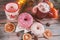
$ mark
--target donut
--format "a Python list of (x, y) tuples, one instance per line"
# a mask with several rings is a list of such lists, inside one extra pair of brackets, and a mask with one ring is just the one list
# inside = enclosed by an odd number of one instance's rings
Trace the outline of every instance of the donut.
[(6, 23), (4, 28), (5, 30), (5, 32), (13, 32), (15, 29), (15, 25), (14, 24), (9, 22), (10, 23)]
[(8, 12), (16, 12), (19, 8), (17, 3), (8, 3), (7, 5), (6, 3), (5, 10)]
[(35, 22), (31, 27), (31, 32), (38, 36), (41, 36), (44, 32), (44, 26), (41, 24), (37, 22)]
[(28, 33), (25, 33), (23, 36), (23, 40), (32, 40), (32, 36)]
[(38, 8), (40, 12), (45, 13), (49, 12), (50, 10), (50, 8), (48, 4), (44, 2), (40, 2), (38, 5)]
[(33, 17), (28, 13), (24, 12), (25, 13), (21, 13), (18, 18), (18, 23), (21, 27), (26, 28), (30, 28), (31, 24), (32, 26), (33, 21)]

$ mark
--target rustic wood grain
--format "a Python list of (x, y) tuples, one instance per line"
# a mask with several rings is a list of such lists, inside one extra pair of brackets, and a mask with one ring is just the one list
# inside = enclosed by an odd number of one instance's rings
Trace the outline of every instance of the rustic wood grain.
[[(41, 21), (42, 20), (40, 20), (42, 23), (44, 25), (45, 29), (50, 29), (51, 30), (53, 35), (49, 40), (60, 40), (60, 31), (59, 33), (60, 29), (60, 23), (56, 20), (45, 20), (47, 19)], [(0, 23), (1, 24), (0, 27), (0, 40), (19, 40), (19, 37), (17, 37), (15, 32), (11, 33), (6, 33), (4, 30), (4, 24), (7, 22), (2, 22), (4, 23)], [(47, 40), (49, 39), (45, 39), (44, 37), (39, 37), (39, 40)], [(49, 23), (51, 24), (49, 27), (44, 24)], [(17, 22), (12, 22), (16, 25), (17, 25)]]

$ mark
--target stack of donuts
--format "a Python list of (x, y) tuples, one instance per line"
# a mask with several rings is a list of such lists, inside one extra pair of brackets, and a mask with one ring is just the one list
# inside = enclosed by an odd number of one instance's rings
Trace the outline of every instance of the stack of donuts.
[[(31, 16), (33, 15), (39, 19), (44, 18), (52, 18), (57, 19), (58, 17), (58, 11), (54, 8), (53, 3), (49, 2), (51, 1), (46, 0), (44, 1), (43, 1), (39, 3), (37, 4), (39, 5), (34, 6), (32, 10), (32, 15), (31, 14), (27, 12), (25, 12), (21, 13), (18, 17), (18, 23), (16, 28), (16, 32), (18, 32), (24, 30), (23, 39), (24, 40), (32, 40), (32, 34), (38, 37), (43, 36), (47, 38), (50, 38), (52, 35), (51, 31), (48, 29), (45, 30), (44, 25), (36, 21), (35, 20), (33, 16)], [(10, 29), (11, 26), (9, 26), (7, 25), (10, 25), (8, 24), (6, 25), (5, 26), (5, 31), (7, 31), (9, 30), (6, 30), (6, 28), (7, 26), (9, 27), (7, 29)], [(13, 29), (15, 29), (15, 27), (13, 25), (14, 28)], [(32, 33), (27, 33), (30, 32)], [(13, 30), (13, 31), (14, 31), (15, 30)]]

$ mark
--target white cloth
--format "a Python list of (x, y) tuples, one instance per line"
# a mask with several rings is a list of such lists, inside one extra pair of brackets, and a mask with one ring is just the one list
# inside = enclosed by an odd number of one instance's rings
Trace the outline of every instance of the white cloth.
[(24, 33), (26, 33), (30, 31), (30, 30), (25, 29), (18, 25), (17, 26), (15, 32), (18, 32), (24, 30)]

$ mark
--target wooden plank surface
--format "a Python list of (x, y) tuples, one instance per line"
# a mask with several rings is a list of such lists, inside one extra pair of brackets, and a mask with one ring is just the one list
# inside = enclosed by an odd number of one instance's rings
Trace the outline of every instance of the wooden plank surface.
[[(51, 30), (53, 35), (52, 38), (48, 39), (51, 40), (60, 40), (60, 23), (58, 21), (54, 20), (42, 20), (42, 22), (40, 19), (40, 23), (41, 21), (45, 28), (46, 29), (50, 29)], [(15, 32), (11, 33), (6, 33), (4, 30), (4, 24), (6, 23), (0, 23), (0, 40), (19, 40), (19, 37), (17, 37)], [(50, 27), (49, 27), (44, 24), (49, 23), (51, 24)], [(49, 40), (44, 38), (44, 37), (38, 39), (41, 40)], [(17, 25), (17, 23), (13, 23), (16, 25)]]

